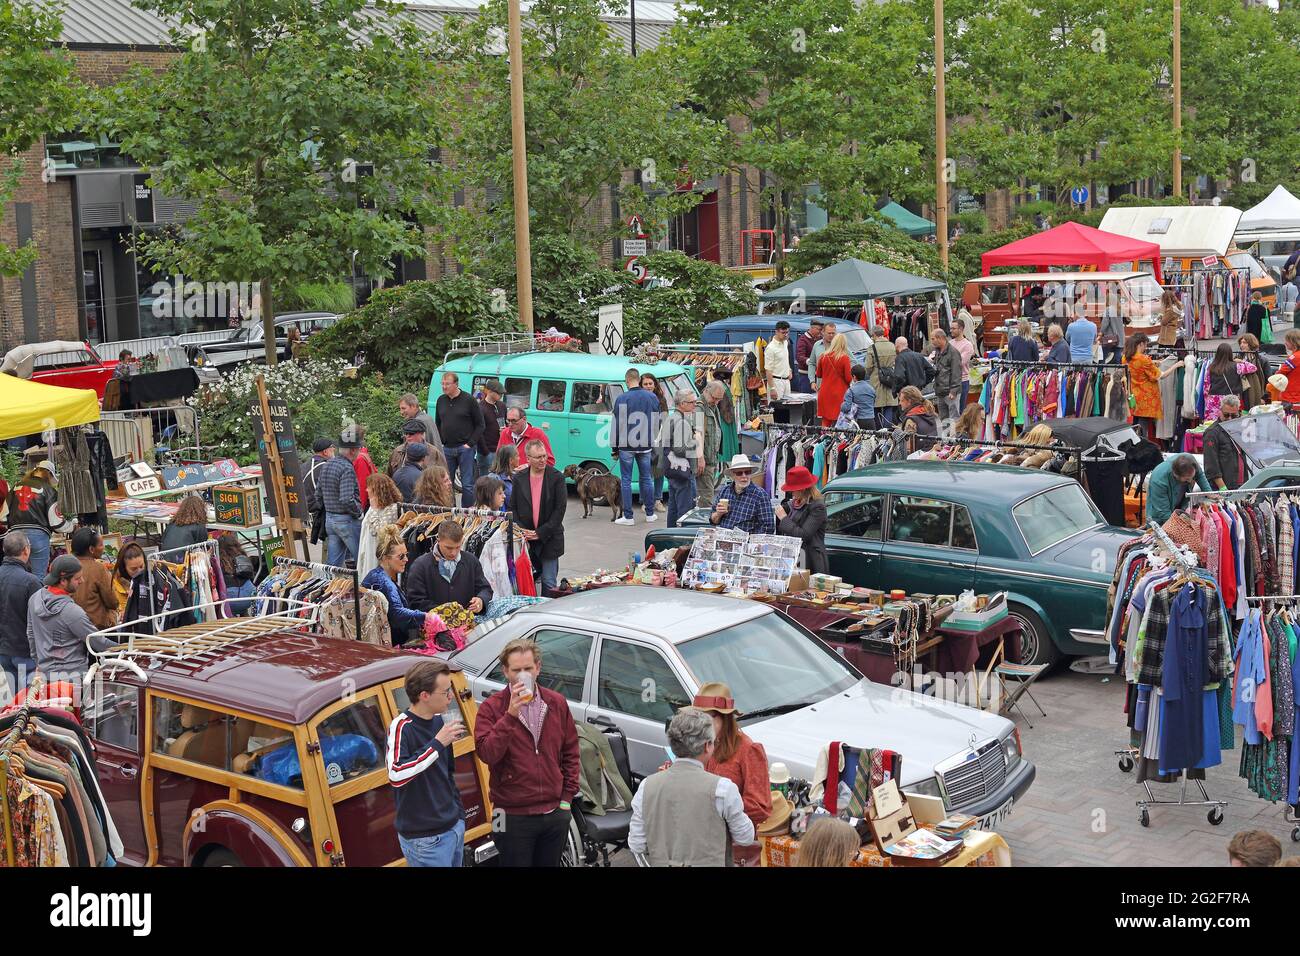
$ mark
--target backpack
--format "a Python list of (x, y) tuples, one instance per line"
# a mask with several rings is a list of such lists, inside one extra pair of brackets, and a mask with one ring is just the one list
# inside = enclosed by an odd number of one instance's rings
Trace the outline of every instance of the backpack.
[(903, 384), (895, 367), (887, 368), (881, 365), (877, 350), (876, 343), (872, 341), (872, 352), (876, 371), (879, 384), (885, 389), (894, 393)]

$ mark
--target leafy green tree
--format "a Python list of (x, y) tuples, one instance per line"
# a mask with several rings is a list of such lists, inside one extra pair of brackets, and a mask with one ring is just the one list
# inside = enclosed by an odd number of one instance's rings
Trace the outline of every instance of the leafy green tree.
[[(522, 27), (528, 182), (531, 228), (535, 237), (560, 236), (595, 247), (622, 231), (619, 223), (600, 223), (595, 214), (607, 189), (616, 188), (622, 213), (641, 213), (648, 223), (662, 228), (672, 217), (697, 205), (699, 194), (676, 189), (678, 178), (706, 179), (717, 171), (721, 126), (687, 106), (688, 92), (671, 58), (652, 50), (630, 58), (601, 19), (602, 14), (621, 14), (627, 9), (622, 0), (538, 0), (529, 6)], [(503, 46), (508, 12), (505, 0), (488, 0), (476, 17), (450, 21), (438, 46), (441, 98), (437, 107), (452, 128), (444, 142), (451, 175), (471, 202), (443, 217), (442, 226), (455, 254), (467, 264), (482, 256), (504, 262), (513, 258), (513, 184), (508, 62)], [(535, 283), (545, 283), (546, 273), (535, 264)]]
[(874, 220), (837, 221), (807, 236), (789, 258), (789, 278), (797, 278), (815, 272), (848, 258), (858, 258), (927, 278), (943, 278), (943, 272), (936, 245), (917, 241), (893, 226)]
[(387, 380), (414, 391), (427, 386), (435, 369), (441, 366), (454, 338), (499, 332), (515, 326), (517, 317), (504, 298), (479, 277), (464, 275), (433, 281), (416, 281), (376, 292), (364, 306), (310, 337), (310, 356), (325, 360), (351, 360), (359, 351), (366, 353), (366, 368), (381, 372)]
[(957, 159), (955, 185), (977, 192), (1029, 183), (1053, 187), (1063, 202), (1072, 186), (1168, 176), (1174, 140), (1167, 77), (1171, 46), (1168, 32), (1158, 25), (1169, 22), (1168, 0), (1157, 0), (1144, 15), (1136, 16), (1116, 0), (1039, 0), (1031, 5), (1022, 0), (950, 0), (946, 7), (949, 116), (965, 118), (954, 123), (948, 152)]
[(97, 125), (148, 170), (153, 185), (196, 204), (197, 210), (180, 231), (152, 233), (144, 244), (142, 260), (157, 268), (220, 281), (259, 280), (269, 365), (276, 361), (273, 323), (278, 289), (351, 275), (353, 261), (371, 275), (388, 275), (395, 256), (424, 256), (425, 238), (416, 218), (437, 192), (442, 174), (429, 163), (428, 145), (437, 142), (441, 114), (430, 104), (434, 68), (426, 39), (388, 0), (239, 0), (137, 0), (138, 5), (175, 23), (170, 39), (184, 51), (159, 75), (141, 68), (99, 97), (94, 109)]
[[(914, 59), (905, 52), (922, 44), (922, 23), (901, 3), (855, 4), (853, 0), (794, 0), (787, 2), (740, 0), (705, 0), (684, 9), (665, 49), (687, 74), (696, 100), (717, 120), (732, 119), (727, 157), (733, 167), (747, 165), (764, 171), (767, 180), (759, 199), (775, 209), (778, 236), (789, 235), (787, 200), (815, 182), (821, 189), (819, 203), (834, 216), (859, 217), (872, 207), (871, 194), (905, 186), (913, 196), (924, 179), (919, 142), (924, 142), (926, 85)], [(784, 270), (784, 259), (778, 243), (778, 270)]]
[[(25, 167), (16, 154), (26, 151), (45, 134), (60, 131), (72, 113), (78, 90), (71, 56), (57, 47), (62, 31), (60, 8), (56, 6), (40, 7), (6, 0), (0, 4), (0, 155), (13, 157), (0, 174), (0, 214), (14, 194)], [(11, 248), (0, 241), (0, 276), (18, 276), (35, 261), (37, 254), (35, 243), (31, 241), (18, 248)]]

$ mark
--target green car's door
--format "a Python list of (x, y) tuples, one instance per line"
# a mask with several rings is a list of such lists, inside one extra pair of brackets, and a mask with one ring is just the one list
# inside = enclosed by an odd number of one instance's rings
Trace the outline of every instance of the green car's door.
[(859, 586), (879, 589), (885, 583), (881, 579), (881, 556), (883, 520), (886, 497), (883, 493), (854, 491), (830, 491), (824, 496), (827, 509), (826, 544), (828, 553), (830, 573), (840, 577), (846, 582)]
[(568, 408), (568, 446), (570, 458), (581, 465), (590, 464), (603, 466), (607, 470), (614, 470), (610, 450), (610, 435), (613, 403), (624, 391), (623, 384), (575, 381), (572, 385)]
[(882, 587), (905, 590), (909, 593), (956, 594), (975, 585), (978, 548), (969, 510), (965, 506), (933, 498), (895, 494), (890, 496), (887, 523), (881, 557)]
[(555, 467), (561, 471), (575, 460), (570, 449), (570, 416), (568, 412), (568, 403), (569, 382), (565, 380), (538, 378), (534, 410), (529, 416), (530, 422), (545, 432), (555, 458)]

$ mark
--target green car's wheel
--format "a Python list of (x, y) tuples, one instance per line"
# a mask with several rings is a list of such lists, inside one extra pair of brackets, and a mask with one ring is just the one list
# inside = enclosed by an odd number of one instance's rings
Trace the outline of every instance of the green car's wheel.
[(1021, 625), (1021, 663), (1032, 665), (1042, 664), (1053, 665), (1060, 660), (1061, 654), (1052, 641), (1046, 627), (1038, 616), (1032, 611), (1018, 604), (1010, 604), (1008, 608), (1009, 615)]

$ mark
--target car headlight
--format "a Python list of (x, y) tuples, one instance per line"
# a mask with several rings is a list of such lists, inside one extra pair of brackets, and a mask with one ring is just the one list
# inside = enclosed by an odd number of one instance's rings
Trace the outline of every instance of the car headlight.
[(931, 777), (906, 786), (904, 792), (919, 794), (925, 796), (943, 799), (943, 795), (941, 791), (937, 777)]
[(1018, 730), (1013, 729), (1012, 733), (1003, 739), (1004, 752), (1008, 771), (1013, 767), (1022, 759)]

